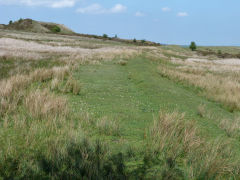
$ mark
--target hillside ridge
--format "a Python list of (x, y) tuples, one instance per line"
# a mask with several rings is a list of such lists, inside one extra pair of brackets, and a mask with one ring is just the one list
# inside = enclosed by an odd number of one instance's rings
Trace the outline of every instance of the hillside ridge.
[(28, 32), (41, 33), (51, 33), (63, 35), (69, 35), (85, 37), (99, 39), (106, 40), (110, 40), (129, 44), (133, 44), (139, 46), (159, 46), (162, 44), (154, 42), (143, 40), (139, 40), (133, 39), (135, 40), (127, 39), (123, 39), (116, 37), (100, 36), (99, 35), (85, 34), (76, 33), (72, 30), (64, 25), (50, 22), (45, 22), (37, 21), (30, 19), (18, 19), (20, 20), (14, 22), (10, 21), (8, 25), (2, 24), (0, 24), (0, 29), (11, 30), (24, 31)]
[(36, 21), (31, 19), (19, 19), (19, 20), (14, 22), (10, 21), (8, 25), (2, 24), (0, 26), (1, 29), (14, 30), (25, 31), (29, 32), (42, 33), (52, 33), (71, 34), (75, 34), (75, 32), (68, 28), (64, 25), (55, 23), (45, 22)]

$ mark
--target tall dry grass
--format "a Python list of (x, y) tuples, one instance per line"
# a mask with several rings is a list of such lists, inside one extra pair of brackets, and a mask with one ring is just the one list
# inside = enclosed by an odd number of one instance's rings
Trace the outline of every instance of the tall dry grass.
[(63, 91), (66, 93), (73, 93), (75, 95), (79, 95), (81, 90), (81, 88), (80, 83), (71, 76), (70, 76), (67, 81)]
[(4, 80), (0, 81), (0, 116), (5, 115), (3, 114), (14, 112), (19, 104), (22, 102), (23, 97), (27, 92), (24, 90), (28, 89), (32, 82), (44, 82), (52, 79), (53, 78), (57, 78), (61, 80), (61, 81), (66, 78), (69, 74), (70, 73), (69, 69), (66, 65), (65, 67), (55, 67), (51, 69), (38, 69), (34, 71), (28, 75), (16, 75)]
[(231, 137), (236, 137), (234, 138), (240, 139), (240, 117), (236, 117), (232, 119), (224, 119), (220, 120), (219, 125), (219, 127), (226, 131), (227, 135)]
[(124, 58), (128, 58), (132, 57), (141, 52), (141, 48), (135, 47), (126, 47), (122, 45), (117, 46), (109, 45), (111, 46), (106, 45), (102, 45), (101, 48), (96, 49), (92, 49), (82, 48), (78, 46), (73, 47), (69, 46), (53, 46), (49, 43), (45, 44), (42, 44), (35, 42), (31, 39), (26, 39), (29, 41), (16, 39), (6, 37), (0, 39), (0, 48), (1, 50), (0, 57), (4, 56), (14, 58), (14, 57), (27, 59), (34, 60), (42, 59), (47, 57), (68, 63), (70, 59), (72, 61), (78, 64), (89, 63), (99, 63), (99, 62), (112, 60), (117, 57)]
[[(205, 139), (199, 136), (197, 125), (192, 121), (185, 121), (183, 114), (175, 113), (168, 113), (160, 112), (159, 118), (155, 119), (154, 122), (149, 131), (148, 138), (148, 145), (154, 159), (158, 160), (157, 162), (161, 164), (161, 170), (155, 174), (167, 178), (180, 177), (184, 179), (211, 179), (232, 178), (238, 178), (239, 168), (239, 161), (234, 158), (235, 156), (231, 147), (230, 143), (217, 140), (214, 141)], [(179, 169), (180, 166), (184, 167)]]
[(235, 78), (231, 76), (223, 77), (225, 76), (219, 76), (215, 74), (208, 72), (200, 71), (187, 70), (189, 71), (181, 71), (181, 69), (178, 69), (170, 67), (164, 66), (160, 66), (159, 69), (159, 73), (163, 76), (167, 77), (175, 81), (182, 81), (203, 89), (203, 94), (210, 99), (221, 103), (227, 107), (230, 111), (239, 110), (240, 110), (240, 85), (239, 81)]
[(39, 119), (61, 119), (58, 117), (65, 117), (68, 113), (67, 103), (66, 99), (60, 97), (56, 97), (52, 95), (46, 90), (43, 91), (37, 90), (33, 92), (32, 92), (29, 94), (27, 96), (24, 103), (28, 111), (32, 117)]

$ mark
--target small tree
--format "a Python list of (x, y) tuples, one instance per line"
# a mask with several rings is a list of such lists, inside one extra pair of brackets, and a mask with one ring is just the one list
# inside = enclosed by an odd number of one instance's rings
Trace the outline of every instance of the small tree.
[(117, 33), (114, 38), (117, 39), (118, 38)]
[(142, 42), (140, 43), (144, 43), (143, 44), (147, 41), (144, 39), (140, 41)]
[(198, 48), (197, 47), (195, 42), (191, 42), (190, 46), (188, 47), (193, 51), (194, 51)]
[(108, 38), (108, 35), (107, 34), (103, 34), (103, 38)]
[(23, 19), (21, 17), (19, 20), (19, 23), (23, 22)]
[(9, 24), (10, 26), (13, 22), (11, 19), (9, 22)]
[(133, 41), (135, 44), (137, 42), (136, 38), (134, 38)]

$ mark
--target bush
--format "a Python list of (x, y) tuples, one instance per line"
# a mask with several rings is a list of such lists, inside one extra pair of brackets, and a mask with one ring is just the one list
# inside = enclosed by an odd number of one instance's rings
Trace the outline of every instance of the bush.
[(195, 42), (191, 42), (190, 46), (188, 47), (193, 51), (194, 51), (198, 48), (197, 47)]
[(141, 43), (143, 43), (143, 44), (147, 41), (143, 39), (142, 41), (141, 39)]
[(103, 34), (103, 38), (108, 38), (108, 35), (107, 34)]
[(218, 55), (221, 56), (222, 55), (222, 51), (220, 50), (218, 50)]
[(133, 41), (135, 43), (138, 41), (134, 38)]
[(23, 22), (23, 19), (21, 17), (19, 20), (19, 23)]
[(51, 31), (55, 33), (61, 32), (61, 28), (56, 25), (52, 27)]
[(10, 26), (13, 22), (11, 19), (9, 22), (9, 24)]

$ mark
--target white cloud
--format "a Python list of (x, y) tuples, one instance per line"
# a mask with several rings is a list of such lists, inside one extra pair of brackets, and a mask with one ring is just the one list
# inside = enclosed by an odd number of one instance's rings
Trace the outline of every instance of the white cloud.
[(135, 16), (138, 17), (144, 17), (146, 15), (143, 13), (138, 11), (138, 12), (135, 13)]
[(188, 13), (186, 12), (180, 12), (176, 15), (179, 17), (184, 17), (188, 16)]
[(105, 9), (99, 4), (93, 4), (89, 6), (88, 7), (82, 8), (77, 9), (78, 14), (79, 13), (86, 14), (100, 14), (105, 13)]
[(111, 7), (110, 12), (115, 13), (121, 13), (127, 10), (127, 7), (126, 7), (121, 4), (117, 4), (112, 8)]
[(54, 8), (60, 8), (69, 7), (73, 7), (75, 5), (78, 0), (0, 0), (0, 4), (7, 5), (16, 5), (33, 6), (42, 6)]
[(168, 7), (163, 7), (162, 10), (164, 12), (168, 12), (172, 10)]
[(75, 1), (73, 0), (64, 0), (56, 2), (55, 2), (51, 4), (51, 7), (56, 8), (69, 7), (73, 7), (75, 5)]
[(93, 4), (89, 6), (82, 8), (78, 8), (77, 11), (78, 13), (85, 14), (100, 14), (117, 13), (121, 13), (126, 11), (127, 9), (127, 7), (126, 7), (121, 4), (117, 4), (111, 8), (109, 9), (105, 8), (99, 4), (95, 3), (96, 4)]

